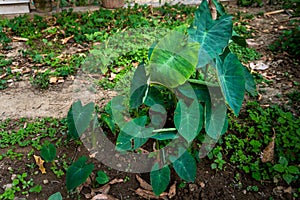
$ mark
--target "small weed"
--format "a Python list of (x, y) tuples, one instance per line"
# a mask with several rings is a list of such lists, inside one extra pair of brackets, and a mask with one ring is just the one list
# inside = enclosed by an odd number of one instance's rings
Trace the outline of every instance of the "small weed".
[[(33, 191), (38, 191), (39, 188), (35, 188), (35, 187), (39, 187), (37, 186), (33, 187), (34, 184), (33, 179), (31, 179), (27, 180), (27, 173), (22, 173), (15, 176), (17, 177), (12, 180), (12, 185), (10, 188), (6, 188), (4, 192), (5, 193), (0, 194), (0, 199), (4, 199), (11, 200), (15, 199), (15, 198), (16, 193), (20, 193), (23, 195), (27, 195), (30, 190)], [(35, 189), (33, 189), (34, 187)]]
[(255, 50), (250, 48), (240, 46), (235, 43), (231, 43), (229, 47), (231, 51), (235, 53), (238, 57), (241, 62), (247, 64), (245, 63), (249, 63), (251, 61), (258, 60), (262, 55)]
[(128, 176), (127, 175), (124, 179), (124, 183), (125, 183), (129, 181), (130, 181), (130, 177)]
[(35, 86), (36, 87), (43, 89), (47, 89), (49, 86), (50, 75), (50, 71), (47, 70), (47, 71), (43, 73), (39, 72), (35, 75), (35, 77), (31, 79), (31, 84)]
[(299, 41), (300, 34), (300, 30), (299, 21), (298, 22), (294, 22), (295, 24), (295, 28), (292, 28), (288, 30), (283, 31), (281, 37), (280, 35), (279, 39), (269, 46), (270, 50), (275, 51), (283, 52), (287, 52), (292, 56), (297, 59), (299, 59), (300, 55), (300, 45), (298, 41)]
[(223, 158), (222, 151), (222, 147), (219, 146), (215, 148), (208, 154), (208, 158), (210, 159), (214, 159), (213, 162), (215, 162), (211, 164), (211, 168), (214, 169), (223, 170), (223, 166), (226, 162)]
[(254, 185), (255, 186), (247, 186), (246, 190), (247, 188), (247, 191), (251, 191), (258, 192), (259, 190), (258, 186)]

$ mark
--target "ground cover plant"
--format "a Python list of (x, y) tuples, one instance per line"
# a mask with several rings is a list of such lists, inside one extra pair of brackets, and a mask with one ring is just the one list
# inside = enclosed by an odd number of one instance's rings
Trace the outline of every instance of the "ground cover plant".
[[(165, 49), (175, 49), (169, 42), (158, 42), (154, 47), (142, 49), (123, 55), (108, 66), (100, 69), (104, 81), (95, 82), (104, 88), (113, 88), (125, 79), (134, 79), (121, 84), (129, 86), (122, 96), (114, 99), (104, 108), (100, 108), (92, 103), (83, 105), (78, 101), (73, 104), (66, 119), (45, 118), (31, 119), (8, 119), (0, 122), (0, 153), (1, 178), (0, 199), (13, 199), (20, 196), (29, 199), (90, 199), (96, 195), (111, 197), (106, 192), (121, 199), (157, 198), (152, 192), (177, 199), (186, 197), (192, 199), (206, 198), (211, 199), (226, 197), (231, 198), (233, 193), (238, 198), (269, 199), (286, 198), (295, 199), (299, 198), (299, 117), (282, 107), (260, 105), (256, 102), (249, 102), (241, 108), (240, 118), (235, 116), (234, 109), (230, 109), (224, 114), (217, 116), (214, 108), (207, 98), (208, 88), (213, 88), (215, 95), (215, 105), (225, 105), (223, 96), (224, 89), (216, 87), (220, 84), (225, 84), (212, 72), (226, 65), (214, 63), (197, 68), (204, 69), (199, 73), (194, 69), (187, 80), (196, 92), (191, 94), (188, 87), (172, 87), (181, 78), (169, 82), (161, 76), (154, 76), (159, 78), (154, 82), (148, 83), (148, 74), (155, 74), (160, 65), (152, 65), (159, 60), (162, 64), (170, 54)], [(123, 10), (88, 13), (92, 20), (88, 20), (88, 14), (67, 11), (53, 17), (35, 17), (31, 19), (25, 16), (11, 20), (1, 20), (4, 49), (1, 45), (1, 86), (6, 87), (13, 81), (29, 79), (34, 86), (53, 89), (53, 83), (49, 80), (54, 77), (62, 77), (64, 81), (70, 78), (79, 70), (84, 70), (85, 65), (81, 66), (89, 52), (102, 55), (103, 51), (98, 48), (96, 43), (107, 40), (112, 32), (118, 33), (122, 30), (130, 28), (132, 21), (135, 27), (146, 27), (154, 25), (168, 28), (177, 32), (154, 32), (150, 36), (155, 39), (165, 37), (166, 41), (171, 41), (174, 36), (183, 39), (179, 50), (185, 50), (194, 45), (199, 51), (199, 45), (186, 40), (193, 32), (193, 28), (187, 31), (189, 24), (200, 25), (192, 20), (196, 8), (176, 5), (154, 9), (150, 7), (140, 6)], [(136, 178), (134, 174), (123, 172), (100, 165), (93, 151), (89, 152), (85, 148), (94, 146), (102, 133), (117, 145), (118, 150), (134, 152), (141, 155), (145, 152), (153, 151), (149, 155), (154, 160), (148, 173), (138, 173), (144, 180)], [(245, 45), (241, 37), (234, 35), (235, 42), (229, 42), (229, 49), (245, 64), (261, 57), (258, 52), (240, 45)], [(224, 116), (224, 124), (228, 126), (228, 131), (220, 130), (222, 136), (213, 149), (205, 139), (206, 135), (219, 137), (207, 124), (216, 125), (207, 118), (214, 113), (216, 117)], [(5, 53), (9, 51), (12, 39), (15, 35), (27, 40), (26, 49), (19, 52), (24, 60), (15, 65), (16, 58), (6, 58)], [(244, 21), (252, 16), (239, 13), (234, 16), (234, 32), (247, 37), (253, 37), (244, 27), (250, 23)], [(193, 117), (200, 112), (203, 130), (197, 135), (189, 135), (182, 127), (188, 124), (185, 120), (196, 123)], [(255, 77), (258, 84), (268, 84), (269, 80), (257, 72)], [(298, 92), (294, 91), (288, 94), (290, 104), (294, 105), (297, 101)], [(109, 23), (123, 12), (129, 12), (130, 18), (124, 16), (118, 23)], [(133, 127), (147, 138), (140, 138), (128, 131)], [(93, 23), (101, 23), (107, 16), (109, 20), (95, 30), (91, 29)], [(205, 143), (207, 152), (211, 150), (206, 158), (199, 159)], [(219, 20), (231, 18), (219, 9)], [(229, 193), (224, 192), (219, 181), (224, 179)], [(89, 67), (85, 72), (99, 73), (98, 67)], [(69, 53), (64, 50), (73, 47), (81, 50), (75, 53)], [(31, 29), (22, 33), (16, 26), (26, 28), (26, 23)], [(173, 153), (165, 150), (170, 144), (175, 146)], [(252, 82), (252, 87), (247, 87), (252, 94), (256, 95)], [(148, 129), (153, 129), (155, 133), (148, 138)], [(124, 42), (124, 47), (132, 49), (130, 42)], [(171, 141), (178, 139), (183, 148), (175, 148), (181, 146)], [(125, 121), (120, 114), (120, 107), (125, 113)], [(181, 60), (175, 53), (173, 62)], [(33, 71), (25, 73), (24, 65)], [(191, 127), (186, 128), (192, 132), (199, 132)], [(192, 99), (200, 100), (197, 107)], [(166, 166), (171, 162), (167, 160), (174, 160), (173, 165)], [(111, 73), (118, 75), (112, 80)], [(146, 19), (139, 22), (141, 15)], [(75, 28), (82, 25), (82, 31)], [(101, 126), (105, 132), (98, 132)], [(92, 113), (95, 105), (97, 112)], [(97, 15), (102, 15), (100, 22)], [(163, 118), (166, 123), (162, 128)], [(238, 63), (239, 68), (246, 69)], [(163, 150), (170, 154), (162, 154)], [(221, 60), (226, 56), (222, 53)], [(136, 68), (135, 72), (127, 73)], [(201, 20), (201, 14), (196, 16)], [(60, 25), (55, 20), (61, 20)], [(159, 59), (163, 54), (165, 59)], [(34, 35), (33, 30), (39, 34)], [(157, 38), (152, 36), (158, 34)], [(190, 165), (184, 163), (188, 161)]]

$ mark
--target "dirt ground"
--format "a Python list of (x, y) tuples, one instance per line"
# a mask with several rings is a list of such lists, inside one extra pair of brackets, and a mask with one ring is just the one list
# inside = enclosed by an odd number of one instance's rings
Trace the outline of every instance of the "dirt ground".
[[(256, 15), (250, 22), (250, 26), (255, 30), (252, 40), (248, 40), (249, 44), (263, 55), (261, 61), (269, 67), (264, 70), (255, 70), (272, 83), (268, 84), (263, 83), (258, 86), (260, 95), (259, 99), (262, 105), (266, 106), (276, 103), (285, 106), (298, 115), (299, 105), (287, 105), (287, 94), (294, 90), (299, 91), (299, 86), (295, 86), (294, 82), (300, 82), (300, 77), (299, 66), (285, 54), (274, 54), (268, 50), (268, 45), (272, 43), (279, 35), (281, 30), (286, 29), (289, 25), (289, 16), (285, 13), (276, 14), (268, 16), (257, 16), (256, 14), (266, 10), (270, 11), (279, 9), (275, 7), (257, 8), (239, 8), (235, 7), (229, 7), (230, 12), (238, 11)], [(253, 180), (250, 176), (239, 171), (235, 167), (228, 165), (225, 171), (217, 171), (211, 170), (209, 159), (204, 159), (197, 165), (197, 177), (195, 183), (187, 183), (185, 187), (179, 189), (173, 199), (179, 200), (184, 199), (245, 199), (249, 200), (260, 199), (267, 199), (271, 196), (275, 199), (293, 199), (289, 193), (284, 191), (289, 187), (286, 185), (279, 185), (275, 186), (272, 182), (258, 182)], [(66, 116), (70, 106), (77, 97), (74, 88), (74, 81), (70, 78), (63, 83), (51, 86), (49, 90), (42, 91), (35, 88), (26, 80), (19, 82), (11, 82), (8, 88), (0, 91), (0, 121), (8, 118), (17, 119), (23, 117), (35, 118), (36, 117), (55, 117), (60, 118)], [(143, 199), (135, 193), (140, 184), (136, 179), (136, 174), (131, 174), (110, 169), (102, 164), (98, 161), (94, 160), (96, 168), (106, 171), (111, 179), (116, 178), (124, 180), (120, 183), (111, 185), (109, 194), (118, 199)], [(48, 172), (46, 176), (40, 176), (35, 180), (36, 184), (40, 184), (47, 188), (43, 194), (32, 194), (27, 199), (45, 199), (55, 192), (60, 191), (65, 199), (73, 199), (73, 197), (67, 197), (64, 180), (58, 182), (55, 175)], [(4, 183), (11, 179), (11, 175), (5, 171), (11, 166), (18, 168), (24, 166), (24, 162), (29, 164), (29, 161), (20, 161), (2, 160), (0, 168), (6, 170), (0, 170), (0, 183)], [(93, 98), (97, 99), (97, 103), (101, 105), (109, 100), (115, 94), (111, 91), (98, 90)], [(67, 148), (58, 150), (73, 156), (76, 147), (71, 145)], [(259, 192), (250, 192), (246, 190), (245, 186), (250, 186), (255, 185), (260, 188)], [(90, 188), (85, 186), (82, 190), (82, 199), (85, 199), (84, 194), (90, 194)], [(88, 151), (82, 148), (77, 151), (78, 155), (89, 155)], [(144, 180), (149, 182), (149, 174), (139, 174)], [(178, 177), (172, 178), (171, 183), (181, 183)], [(21, 46), (17, 45), (11, 50), (16, 52)], [(235, 179), (237, 172), (241, 174), (240, 180)], [(21, 151), (28, 151), (31, 149), (24, 149)], [(0, 193), (3, 191), (0, 186)], [(11, 56), (15, 56), (12, 51)], [(29, 171), (33, 169), (25, 168)]]

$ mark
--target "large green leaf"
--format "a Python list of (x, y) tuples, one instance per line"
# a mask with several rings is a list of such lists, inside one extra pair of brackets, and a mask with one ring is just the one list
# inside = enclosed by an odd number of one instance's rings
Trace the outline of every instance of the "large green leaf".
[(163, 128), (166, 122), (167, 118), (167, 112), (163, 106), (159, 104), (156, 104), (152, 106), (149, 111), (149, 116), (151, 120), (151, 124), (149, 124), (150, 127), (154, 127), (156, 129)]
[(150, 177), (151, 185), (153, 189), (154, 194), (158, 196), (163, 192), (165, 191), (169, 184), (170, 180), (170, 170), (168, 166), (164, 166), (163, 168), (159, 169), (159, 164), (157, 163), (155, 163), (150, 173)]
[(48, 141), (45, 141), (43, 145), (42, 144), (41, 153), (41, 157), (47, 162), (52, 162), (56, 157), (56, 149), (54, 145)]
[(183, 153), (179, 159), (178, 157), (178, 159), (172, 156), (170, 158), (171, 162), (173, 162), (173, 167), (178, 175), (183, 179), (186, 181), (191, 182), (192, 182), (195, 180), (196, 172), (196, 162), (192, 155), (188, 152), (187, 151)]
[(225, 57), (224, 62), (222, 62), (222, 60), (218, 58), (216, 66), (221, 89), (226, 101), (229, 105), (233, 111), (236, 116), (239, 112), (244, 98), (245, 87), (245, 83), (243, 67), (238, 59), (234, 54), (230, 53)]
[(150, 86), (148, 93), (147, 92), (146, 98), (144, 102), (144, 104), (151, 107), (152, 106), (158, 104), (164, 106), (164, 98), (161, 92), (158, 88), (154, 86)]
[(93, 170), (94, 166), (93, 164), (86, 164), (86, 162), (88, 158), (86, 157), (81, 157), (69, 167), (66, 174), (66, 186), (68, 191), (70, 191), (74, 189), (86, 181), (86, 180), (89, 176)]
[(188, 141), (188, 143), (192, 142), (202, 128), (203, 120), (203, 109), (202, 105), (198, 103), (199, 102), (195, 100), (188, 106), (186, 105), (183, 100), (179, 100), (176, 107), (174, 116), (174, 120), (175, 126), (180, 134), (181, 135)]
[(79, 101), (74, 102), (69, 110), (67, 118), (68, 122), (69, 137), (76, 139), (78, 139), (81, 135), (88, 127), (90, 124), (91, 118), (94, 108), (94, 104), (93, 102), (86, 104), (88, 105), (82, 106), (80, 99)]
[(208, 135), (209, 136), (214, 139), (216, 140), (223, 134), (227, 131), (228, 124), (227, 115), (227, 108), (225, 104), (225, 103), (220, 102), (218, 103), (212, 108), (212, 106), (210, 102), (207, 102), (205, 105), (205, 130)]
[(225, 9), (222, 4), (218, 1), (217, 0), (213, 0), (214, 5), (215, 4), (217, 12), (218, 12), (220, 16), (227, 14), (226, 13)]
[(47, 199), (50, 200), (62, 200), (63, 199), (61, 193), (59, 192), (57, 192), (53, 194)]
[(142, 116), (134, 119), (124, 124), (124, 126), (122, 127), (116, 142), (116, 148), (121, 151), (132, 150), (134, 150), (138, 148), (148, 141), (147, 140), (152, 136), (153, 128), (150, 127), (148, 128), (145, 127), (147, 121), (147, 117), (146, 116)]
[(194, 72), (196, 65), (198, 61), (197, 53), (200, 45), (195, 42), (187, 42), (186, 36), (184, 34), (174, 31), (172, 31), (159, 41), (159, 42), (155, 47), (152, 53), (149, 64), (146, 69), (148, 74), (150, 75), (150, 81), (158, 83), (166, 86), (167, 87), (173, 88), (184, 83), (192, 74)]
[(156, 134), (150, 137), (157, 140), (170, 140), (177, 139), (179, 137), (177, 133), (173, 131), (170, 131), (166, 132), (161, 132)]
[(247, 47), (247, 44), (246, 39), (238, 34), (233, 30), (232, 34), (232, 38), (231, 38), (233, 42), (234, 42), (239, 45), (243, 47)]
[(126, 100), (124, 96), (119, 95), (119, 96), (112, 97), (114, 98), (109, 102), (111, 103), (110, 107), (111, 117), (114, 122), (121, 128), (126, 122), (124, 116), (126, 116), (128, 108), (124, 105), (124, 102), (126, 102)]
[(191, 83), (187, 83), (182, 85), (181, 85), (176, 88), (176, 92), (179, 92), (179, 94), (177, 94), (180, 98), (185, 99), (187, 98), (192, 100), (197, 98), (199, 102), (210, 102), (210, 96), (208, 88), (206, 85), (203, 85)]
[(130, 93), (130, 108), (136, 108), (140, 106), (143, 102), (145, 100), (145, 96), (149, 86), (148, 81), (148, 77), (146, 74), (145, 67), (142, 63), (142, 65), (139, 65), (134, 74), (133, 78), (131, 82)]
[(191, 27), (188, 30), (188, 32), (192, 41), (196, 41), (200, 43), (200, 47), (198, 55), (198, 63), (197, 68), (203, 67), (223, 52), (223, 49), (227, 46), (232, 33), (232, 17), (229, 15), (222, 15), (218, 20), (213, 20), (208, 5), (207, 1), (202, 1), (201, 5), (198, 8), (195, 13), (195, 20)]
[(243, 67), (244, 74), (245, 80), (245, 88), (248, 93), (250, 93), (251, 96), (257, 96), (257, 94), (256, 85), (253, 77), (249, 70), (245, 67)]

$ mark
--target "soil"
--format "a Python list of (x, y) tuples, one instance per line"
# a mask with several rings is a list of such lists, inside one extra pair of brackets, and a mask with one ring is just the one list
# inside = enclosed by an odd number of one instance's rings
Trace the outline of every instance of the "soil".
[[(299, 104), (288, 104), (289, 100), (287, 96), (291, 91), (299, 91), (299, 87), (293, 83), (300, 82), (300, 74), (298, 64), (285, 53), (275, 54), (268, 50), (268, 45), (272, 43), (279, 35), (281, 30), (286, 29), (289, 25), (289, 16), (285, 13), (276, 14), (269, 16), (258, 16), (257, 13), (267, 10), (270, 11), (279, 9), (276, 7), (254, 8), (239, 8), (235, 6), (231, 6), (227, 9), (232, 13), (238, 11), (256, 15), (254, 19), (250, 20), (250, 25), (254, 30), (253, 40), (249, 40), (251, 46), (259, 51), (263, 56), (261, 60), (269, 67), (264, 70), (253, 70), (272, 82), (264, 83), (258, 85), (260, 95), (259, 100), (264, 107), (273, 104), (279, 104), (298, 115), (299, 108)], [(254, 180), (248, 175), (228, 164), (226, 166), (225, 171), (217, 171), (211, 169), (211, 161), (204, 157), (197, 165), (197, 177), (194, 183), (181, 184), (182, 182), (178, 177), (172, 176), (171, 184), (176, 183), (183, 186), (176, 191), (176, 195), (171, 199), (250, 199), (269, 199), (271, 196), (274, 199), (294, 199), (289, 192), (288, 185), (283, 184), (277, 185), (271, 182), (259, 182)], [(66, 116), (70, 106), (77, 97), (74, 97), (74, 81), (70, 77), (61, 84), (51, 86), (48, 90), (42, 91), (35, 88), (26, 80), (19, 82), (12, 82), (7, 89), (0, 91), (0, 121), (9, 118), (16, 119), (24, 117), (32, 118), (41, 117), (52, 117), (61, 118)], [(140, 186), (135, 174), (118, 171), (105, 166), (96, 159), (92, 159), (96, 169), (94, 171), (99, 170), (103, 170), (107, 173), (111, 180), (116, 179), (124, 179), (120, 183), (112, 184), (108, 194), (118, 199), (144, 199), (137, 195), (136, 191)], [(67, 194), (65, 186), (65, 176), (59, 180), (51, 171), (43, 175), (39, 173), (34, 178), (35, 184), (39, 184), (43, 186), (43, 194), (36, 194), (32, 193), (26, 198), (30, 200), (41, 199), (46, 199), (52, 194), (60, 191), (65, 199), (76, 199), (76, 195), (71, 196)], [(33, 163), (32, 159), (19, 160), (5, 159), (0, 162), (0, 194), (4, 191), (3, 186), (11, 182), (11, 174), (7, 172), (10, 167), (23, 172), (25, 171), (32, 175), (37, 169), (33, 169), (25, 165)], [(74, 143), (58, 150), (58, 156), (64, 153), (78, 157), (82, 155), (90, 156), (89, 151), (82, 146), (78, 149)], [(101, 106), (111, 98), (115, 94), (111, 91), (103, 90), (98, 89), (94, 98), (97, 99), (97, 103)], [(92, 192), (89, 184), (82, 188), (80, 195), (82, 200)], [(247, 186), (259, 186), (259, 192), (247, 191)], [(149, 183), (149, 174), (137, 174), (142, 178)], [(26, 154), (32, 149), (21, 148), (16, 151), (21, 151)], [(238, 172), (241, 176), (238, 180), (237, 176)], [(0, 153), (6, 152), (3, 148)], [(13, 51), (17, 52), (17, 46)], [(13, 57), (14, 52), (10, 52)], [(66, 137), (62, 135), (58, 137)]]

